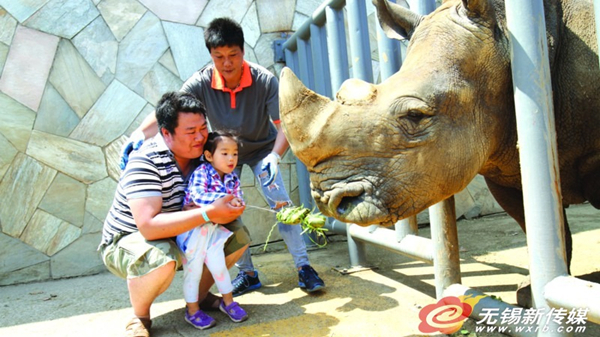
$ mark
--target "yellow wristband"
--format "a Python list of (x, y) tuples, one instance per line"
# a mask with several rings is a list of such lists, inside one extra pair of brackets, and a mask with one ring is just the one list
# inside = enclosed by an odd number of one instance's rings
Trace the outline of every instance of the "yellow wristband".
[(206, 212), (203, 208), (201, 211), (201, 214), (203, 218), (206, 222), (210, 222), (210, 220), (206, 213)]

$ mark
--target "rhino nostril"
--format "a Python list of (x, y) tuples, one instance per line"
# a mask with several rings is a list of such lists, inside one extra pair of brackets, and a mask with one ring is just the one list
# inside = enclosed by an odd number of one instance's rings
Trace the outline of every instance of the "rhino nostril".
[(338, 214), (342, 215), (348, 212), (352, 211), (352, 209), (356, 207), (361, 201), (361, 197), (345, 197), (343, 198), (342, 198), (336, 210)]

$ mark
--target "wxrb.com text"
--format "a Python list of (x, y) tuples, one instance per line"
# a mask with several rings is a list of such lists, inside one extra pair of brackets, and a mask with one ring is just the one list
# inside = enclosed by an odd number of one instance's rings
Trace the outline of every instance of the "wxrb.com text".
[(480, 315), (482, 319), (476, 322), (476, 332), (498, 332), (502, 333), (523, 332), (530, 332), (535, 333), (539, 332), (578, 333), (584, 333), (586, 328), (588, 308), (578, 308), (569, 310), (562, 308), (530, 308), (526, 309), (522, 308), (506, 308), (501, 313), (499, 308), (483, 308)]

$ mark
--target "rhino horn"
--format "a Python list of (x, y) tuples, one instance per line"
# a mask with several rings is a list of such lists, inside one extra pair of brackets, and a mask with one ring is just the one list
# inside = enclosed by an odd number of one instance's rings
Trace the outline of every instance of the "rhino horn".
[(391, 3), (387, 0), (373, 0), (373, 4), (376, 5), (378, 18), (383, 31), (390, 38), (400, 40), (405, 38), (410, 39), (414, 31), (423, 19), (424, 17), (406, 8), (408, 6), (405, 1), (401, 1), (404, 6), (397, 4)]
[(310, 168), (319, 161), (319, 154), (323, 154), (322, 148), (318, 151), (316, 151), (324, 141), (318, 138), (323, 134), (322, 130), (327, 125), (326, 121), (332, 113), (324, 111), (328, 105), (332, 103), (330, 99), (314, 92), (307, 88), (295, 75), (289, 68), (285, 67), (280, 74), (279, 102), (281, 122), (282, 127), (287, 139), (290, 144), (291, 149), (300, 160)]

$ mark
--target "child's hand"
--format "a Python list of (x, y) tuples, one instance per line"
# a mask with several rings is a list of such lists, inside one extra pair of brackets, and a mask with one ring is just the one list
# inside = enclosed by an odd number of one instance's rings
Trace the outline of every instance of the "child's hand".
[(230, 202), (230, 206), (231, 205), (235, 207), (240, 207), (244, 205), (244, 201), (237, 198), (233, 198)]

